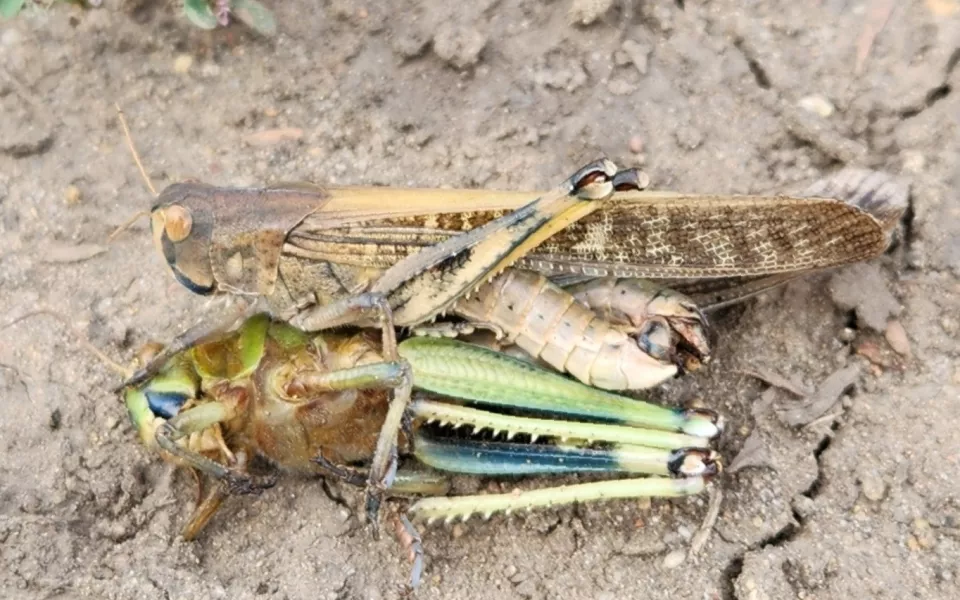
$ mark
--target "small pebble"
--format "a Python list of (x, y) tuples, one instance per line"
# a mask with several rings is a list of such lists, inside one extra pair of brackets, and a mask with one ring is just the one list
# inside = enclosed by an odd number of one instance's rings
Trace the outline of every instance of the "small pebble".
[(11, 47), (18, 45), (22, 39), (22, 36), (19, 31), (11, 27), (0, 33), (0, 46)]
[(271, 146), (285, 142), (300, 140), (304, 134), (303, 130), (299, 128), (288, 127), (282, 128), (263, 130), (248, 135), (244, 138), (247, 143), (252, 146), (261, 147)]
[(663, 567), (667, 569), (673, 569), (680, 566), (686, 560), (686, 551), (678, 549), (670, 552), (665, 557), (663, 561)]
[(641, 76), (646, 75), (649, 67), (649, 56), (652, 51), (651, 47), (639, 43), (632, 40), (625, 40), (621, 47), (623, 52), (628, 56), (630, 61)]
[(910, 356), (911, 352), (910, 343), (906, 332), (902, 324), (899, 320), (890, 320), (885, 331), (885, 338), (892, 349), (899, 354), (903, 356)]
[(682, 126), (675, 130), (675, 137), (677, 142), (680, 147), (689, 150), (695, 150), (703, 143), (703, 134), (697, 129), (690, 126)]
[(798, 103), (799, 107), (807, 111), (814, 113), (823, 118), (829, 118), (835, 111), (835, 107), (825, 96), (818, 94), (813, 94), (800, 99)]
[(871, 473), (860, 476), (861, 488), (865, 497), (869, 500), (875, 502), (879, 502), (884, 498), (886, 491), (886, 486), (883, 480), (875, 474)]
[(461, 523), (456, 523), (452, 528), (451, 534), (454, 539), (458, 539), (462, 537), (466, 532), (466, 527)]
[(78, 204), (80, 201), (82, 196), (80, 191), (78, 187), (72, 184), (67, 187), (65, 191), (64, 196), (65, 201), (68, 206), (72, 206)]
[(759, 528), (763, 527), (764, 523), (764, 519), (760, 515), (756, 516), (752, 519), (752, 523), (755, 527)]
[(956, 333), (960, 327), (960, 322), (955, 318), (951, 316), (947, 315), (940, 318), (940, 325), (944, 332), (952, 335)]
[(474, 66), (479, 62), (481, 53), (487, 43), (487, 36), (478, 30), (473, 28), (445, 23), (439, 27), (433, 39), (433, 50), (436, 55), (457, 69), (463, 69)]
[(193, 65), (194, 60), (192, 56), (188, 54), (181, 54), (175, 58), (173, 68), (175, 72), (181, 74), (187, 73)]
[(920, 174), (923, 172), (926, 165), (925, 155), (918, 151), (903, 151), (903, 171), (914, 174)]
[(856, 331), (850, 327), (846, 327), (839, 333), (838, 337), (841, 341), (847, 343), (852, 341), (856, 336)]
[(586, 26), (592, 24), (603, 16), (613, 6), (613, 0), (573, 0), (568, 13), (568, 17), (571, 24), (577, 24)]
[(926, 519), (918, 518), (913, 521), (913, 536), (916, 540), (920, 548), (925, 549), (933, 548), (936, 544), (936, 537), (930, 524)]
[(630, 138), (629, 143), (629, 149), (631, 153), (636, 154), (641, 154), (644, 149), (644, 145), (643, 138), (639, 135), (635, 135)]

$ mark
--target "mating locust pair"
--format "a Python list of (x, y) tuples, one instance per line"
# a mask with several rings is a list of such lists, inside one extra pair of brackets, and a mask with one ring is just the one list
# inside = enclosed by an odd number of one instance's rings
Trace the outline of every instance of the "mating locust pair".
[[(818, 197), (703, 196), (643, 191), (645, 176), (602, 160), (583, 167), (554, 190), (542, 193), (374, 188), (324, 188), (302, 184), (261, 189), (228, 189), (193, 183), (173, 184), (160, 194), (150, 214), (154, 241), (178, 281), (197, 294), (229, 294), (256, 300), (226, 322), (195, 327), (146, 360), (146, 365), (123, 384), (127, 406), (144, 442), (202, 475), (207, 489), (183, 533), (194, 538), (229, 494), (252, 493), (274, 484), (274, 469), (333, 476), (365, 488), (367, 514), (375, 526), (384, 496), (425, 495), (391, 518), (414, 561), (413, 584), (420, 578), (422, 550), (409, 516), (445, 520), (598, 499), (696, 494), (720, 471), (720, 458), (710, 446), (722, 431), (722, 419), (712, 411), (659, 408), (614, 392), (648, 388), (702, 364), (710, 358), (710, 333), (702, 310), (722, 306), (808, 273), (881, 255), (903, 210), (882, 175), (851, 170), (813, 186), (806, 195), (848, 198), (849, 202)], [(646, 477), (592, 482), (517, 493), (444, 497), (449, 487), (438, 471), (492, 476), (616, 472)], [(449, 338), (490, 329), (494, 348)], [(397, 344), (397, 332), (416, 333)]]

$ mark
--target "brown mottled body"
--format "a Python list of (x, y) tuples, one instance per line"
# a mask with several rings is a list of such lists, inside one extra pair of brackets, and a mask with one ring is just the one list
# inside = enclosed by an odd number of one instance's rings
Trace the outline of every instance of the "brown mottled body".
[[(258, 190), (231, 190), (196, 184), (176, 184), (163, 192), (153, 212), (155, 238), (177, 278), (200, 294), (221, 291), (264, 298), (272, 313), (310, 331), (346, 323), (376, 327), (389, 311), (394, 325), (414, 326), (451, 310), (468, 293), (491, 299), (514, 287), (539, 297), (534, 310), (548, 316), (562, 310), (582, 313), (570, 328), (546, 327), (521, 335), (518, 325), (534, 326), (501, 307), (489, 306), (479, 312), (458, 310), (462, 316), (484, 314), (484, 322), (515, 333), (519, 343), (556, 366), (584, 364), (574, 348), (588, 348), (595, 361), (610, 347), (626, 345), (623, 336), (643, 336), (641, 322), (621, 322), (607, 310), (602, 334), (590, 314), (579, 310), (563, 292), (536, 281), (521, 285), (516, 277), (509, 286), (496, 276), (512, 277), (510, 269), (524, 269), (541, 274), (564, 287), (615, 278), (665, 279), (672, 288), (693, 293), (693, 300), (707, 308), (732, 302), (807, 273), (877, 256), (887, 247), (889, 228), (904, 208), (889, 201), (893, 193), (856, 191), (853, 204), (831, 199), (772, 196), (705, 196), (623, 190), (613, 176), (613, 196), (580, 194), (593, 176), (609, 177), (609, 173), (584, 169), (561, 187), (527, 203), (537, 193), (385, 188), (329, 188), (299, 185)], [(597, 386), (608, 380), (617, 390), (627, 379), (611, 374), (626, 369), (610, 358), (604, 376), (581, 378)], [(702, 331), (694, 331), (688, 322), (668, 325), (696, 348), (707, 348)], [(635, 312), (648, 319), (645, 291), (632, 307), (621, 307), (620, 313)], [(864, 189), (848, 184), (810, 189)], [(570, 338), (575, 329), (587, 336), (581, 343)], [(370, 311), (377, 296), (381, 313)]]

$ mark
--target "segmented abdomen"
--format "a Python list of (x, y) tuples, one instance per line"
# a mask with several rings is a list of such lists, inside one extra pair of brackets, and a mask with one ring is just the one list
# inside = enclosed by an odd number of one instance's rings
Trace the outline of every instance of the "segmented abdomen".
[(641, 389), (653, 386), (677, 373), (676, 367), (656, 360), (642, 351), (624, 328), (601, 319), (590, 309), (575, 300), (572, 295), (536, 272), (519, 269), (510, 269), (456, 304), (454, 309), (457, 314), (474, 322), (488, 323), (502, 329), (510, 342), (559, 370), (568, 372), (585, 383), (609, 390)]

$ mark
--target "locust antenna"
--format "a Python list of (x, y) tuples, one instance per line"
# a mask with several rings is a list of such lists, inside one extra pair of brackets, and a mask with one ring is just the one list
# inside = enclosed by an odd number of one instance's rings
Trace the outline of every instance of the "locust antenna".
[(139, 154), (135, 146), (123, 112), (119, 104), (115, 102), (115, 106), (120, 124), (123, 130), (128, 147), (137, 166), (146, 185), (154, 197), (158, 196), (157, 192), (145, 170), (139, 156)]
[[(157, 192), (148, 175), (142, 163), (138, 152), (134, 144), (129, 128), (122, 110), (118, 102), (115, 106), (120, 124), (123, 131), (127, 145), (135, 163), (139, 170), (143, 180), (154, 197), (157, 197)], [(118, 235), (126, 230), (134, 223), (144, 216), (148, 216), (150, 211), (137, 211), (131, 218), (121, 225), (110, 234), (107, 239), (108, 243), (112, 242)]]

